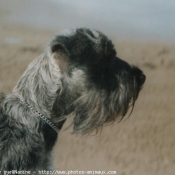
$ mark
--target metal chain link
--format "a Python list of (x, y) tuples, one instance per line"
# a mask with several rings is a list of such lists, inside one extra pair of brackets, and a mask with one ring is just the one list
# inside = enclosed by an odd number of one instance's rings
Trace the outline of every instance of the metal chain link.
[(43, 120), (51, 127), (58, 133), (59, 133), (59, 129), (47, 118), (39, 112), (32, 107), (27, 103), (18, 95), (14, 94), (18, 99), (22, 102), (36, 114)]

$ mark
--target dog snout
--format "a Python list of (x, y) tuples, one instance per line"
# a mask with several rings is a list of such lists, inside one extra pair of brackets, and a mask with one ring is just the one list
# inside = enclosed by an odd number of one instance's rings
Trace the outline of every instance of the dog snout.
[(146, 79), (146, 76), (142, 73), (139, 77), (140, 85), (143, 85)]

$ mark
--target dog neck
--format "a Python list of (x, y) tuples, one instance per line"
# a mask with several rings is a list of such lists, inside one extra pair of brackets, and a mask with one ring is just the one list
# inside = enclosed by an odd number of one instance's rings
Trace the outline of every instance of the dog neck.
[(36, 110), (31, 106), (25, 102), (22, 98), (23, 97), (18, 96), (20, 95), (14, 94), (21, 102), (29, 108), (30, 108), (31, 111), (33, 111), (33, 113), (37, 114), (38, 118), (39, 117), (53, 129), (54, 129), (58, 134), (60, 130), (46, 117)]
[(51, 60), (48, 58), (47, 54), (43, 54), (31, 63), (26, 70), (17, 84), (13, 91), (13, 94), (17, 94), (22, 97), (25, 102), (33, 107), (38, 111), (49, 118), (51, 118), (53, 105), (56, 98), (58, 89), (61, 87), (59, 79), (60, 79), (58, 70), (54, 68), (55, 67), (51, 64)]

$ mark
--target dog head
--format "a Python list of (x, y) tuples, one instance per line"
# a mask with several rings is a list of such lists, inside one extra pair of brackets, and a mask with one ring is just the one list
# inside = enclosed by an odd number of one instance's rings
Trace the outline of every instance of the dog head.
[(62, 89), (58, 91), (58, 96), (54, 104), (53, 110), (59, 121), (70, 116), (74, 116), (73, 124), (75, 132), (86, 133), (94, 130), (98, 130), (104, 123), (117, 121), (117, 119), (121, 120), (126, 114), (130, 107), (133, 109), (135, 102), (144, 83), (146, 77), (140, 69), (134, 66), (129, 65), (128, 63), (118, 58), (112, 42), (105, 35), (100, 32), (96, 31), (95, 32), (85, 28), (79, 28), (81, 29), (71, 30), (56, 36), (50, 43), (49, 51), (52, 56), (62, 75), (61, 82), (62, 80)]

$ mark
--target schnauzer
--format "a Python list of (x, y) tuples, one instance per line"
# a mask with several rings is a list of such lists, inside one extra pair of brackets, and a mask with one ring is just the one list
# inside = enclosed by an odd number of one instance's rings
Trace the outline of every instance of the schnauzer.
[(58, 134), (64, 123), (68, 117), (73, 117), (73, 133), (77, 133), (84, 134), (99, 130), (104, 124), (123, 119), (130, 107), (132, 113), (135, 102), (144, 83), (146, 77), (140, 69), (130, 65), (116, 56), (116, 52), (112, 43), (105, 35), (98, 31), (94, 31), (85, 28), (81, 28), (73, 30), (69, 30), (58, 35), (51, 41), (45, 53), (40, 56), (30, 64), (25, 72), (10, 95), (0, 94), (0, 170), (2, 175), (12, 170), (21, 175), (23, 171), (30, 171), (31, 174), (37, 174), (39, 170), (51, 170), (50, 161), (52, 149), (57, 139)]

